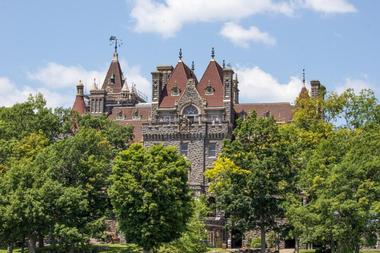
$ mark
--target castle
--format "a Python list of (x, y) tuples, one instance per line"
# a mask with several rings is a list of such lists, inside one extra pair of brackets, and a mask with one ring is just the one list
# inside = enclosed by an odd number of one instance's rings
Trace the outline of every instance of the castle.
[[(235, 126), (236, 119), (254, 111), (260, 116), (264, 117), (273, 116), (278, 123), (286, 123), (292, 121), (292, 105), (288, 103), (239, 103), (239, 82), (232, 68), (224, 64), (220, 65), (215, 58), (214, 48), (212, 50), (210, 62), (199, 81), (194, 72), (194, 64), (189, 68), (182, 59), (182, 51), (180, 50), (178, 60), (174, 68), (172, 65), (158, 66), (152, 73), (152, 101), (148, 104), (146, 97), (137, 90), (136, 86), (129, 86), (123, 74), (118, 58), (116, 47), (112, 60), (103, 83), (99, 89), (95, 83), (88, 94), (84, 94), (84, 85), (80, 82), (77, 86), (77, 95), (72, 109), (81, 114), (103, 115), (124, 125), (130, 125), (134, 127), (134, 141), (141, 142), (146, 146), (161, 143), (176, 146), (181, 153), (191, 161), (191, 168), (189, 168), (189, 184), (196, 195), (205, 192), (207, 185), (203, 172), (212, 165), (221, 149), (224, 139), (231, 138), (232, 132)], [(208, 218), (207, 225), (209, 232), (208, 242), (214, 246), (220, 246), (220, 242), (226, 242), (226, 235), (223, 227), (224, 223), (223, 218), (217, 216)], [(319, 81), (311, 81), (312, 98), (317, 96), (320, 85)], [(304, 86), (299, 95), (309, 95), (307, 90)]]

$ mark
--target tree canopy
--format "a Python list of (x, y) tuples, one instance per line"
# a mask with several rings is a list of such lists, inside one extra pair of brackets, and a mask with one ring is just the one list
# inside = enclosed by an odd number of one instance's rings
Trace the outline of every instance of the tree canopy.
[(155, 145), (146, 149), (140, 144), (132, 144), (128, 149), (119, 153), (114, 162), (111, 178), (111, 185), (109, 193), (120, 228), (128, 240), (141, 246), (148, 252), (164, 243), (170, 242), (180, 237), (181, 233), (185, 230), (187, 222), (192, 213), (190, 192), (187, 183), (187, 176), (189, 164), (182, 155), (180, 155), (176, 148), (169, 146)]

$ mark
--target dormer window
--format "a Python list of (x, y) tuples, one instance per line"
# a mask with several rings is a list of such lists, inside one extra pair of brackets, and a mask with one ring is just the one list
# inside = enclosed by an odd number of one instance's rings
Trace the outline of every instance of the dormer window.
[(139, 111), (135, 111), (132, 116), (132, 119), (135, 120), (140, 120), (141, 118), (141, 117), (138, 112)]
[(115, 74), (112, 74), (110, 78), (110, 82), (111, 84), (115, 84)]
[(177, 85), (177, 83), (178, 82), (174, 81), (174, 86), (171, 90), (171, 95), (174, 96), (179, 96), (180, 92), (180, 90)]
[(272, 116), (271, 112), (269, 111), (267, 111), (263, 114), (265, 115), (263, 116), (268, 118)]
[(123, 118), (123, 114), (121, 110), (117, 115), (117, 120), (123, 120), (124, 116)]
[(174, 96), (179, 96), (180, 94), (180, 89), (179, 88), (175, 86), (175, 88), (174, 86), (171, 90), (171, 95)]
[(215, 90), (211, 85), (211, 83), (209, 79), (207, 87), (205, 89), (205, 95), (213, 95), (215, 91)]

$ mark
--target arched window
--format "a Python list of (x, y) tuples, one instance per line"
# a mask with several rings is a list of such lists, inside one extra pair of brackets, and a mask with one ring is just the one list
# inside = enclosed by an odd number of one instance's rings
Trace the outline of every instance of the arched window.
[(183, 114), (184, 116), (189, 119), (189, 120), (194, 121), (195, 119), (198, 115), (198, 110), (194, 105), (190, 105), (185, 108), (184, 107)]

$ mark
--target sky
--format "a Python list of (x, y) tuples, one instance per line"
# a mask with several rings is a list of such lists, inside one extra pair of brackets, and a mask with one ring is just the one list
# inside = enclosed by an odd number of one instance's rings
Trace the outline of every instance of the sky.
[(358, 90), (370, 87), (380, 98), (380, 0), (189, 0), (67, 0), (63, 1), (39, 0), (0, 0), (0, 106), (8, 106), (25, 100), (29, 94), (43, 93), (50, 107), (72, 107), (79, 79), (84, 81), (87, 92), (95, 81), (100, 86), (112, 58), (113, 48), (108, 38), (113, 35), (124, 41), (118, 50), (121, 65), (129, 85), (134, 85), (151, 98), (151, 73), (159, 65), (175, 65), (178, 60), (178, 50), (182, 48), (184, 61), (189, 67), (194, 60), (196, 76), (200, 79), (211, 57), (211, 47), (215, 48), (216, 60), (221, 64), (224, 59), (238, 73), (241, 102), (293, 102), (302, 87), (302, 69), (305, 69), (307, 84), (311, 80), (320, 80), (330, 92), (341, 92), (349, 87)]

